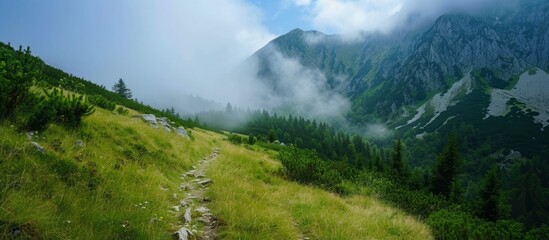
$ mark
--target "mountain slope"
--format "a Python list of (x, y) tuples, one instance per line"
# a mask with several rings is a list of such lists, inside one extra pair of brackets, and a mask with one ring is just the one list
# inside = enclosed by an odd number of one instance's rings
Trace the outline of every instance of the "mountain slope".
[(322, 72), (327, 80), (326, 88), (345, 95), (352, 100), (352, 110), (348, 117), (358, 123), (367, 121), (369, 117), (379, 117), (385, 120), (393, 120), (406, 112), (402, 107), (416, 104), (425, 100), (435, 93), (448, 89), (453, 82), (459, 80), (468, 72), (484, 68), (486, 75), (493, 79), (489, 84), (493, 87), (504, 87), (512, 77), (520, 74), (530, 67), (534, 66), (549, 71), (549, 33), (546, 22), (549, 18), (549, 4), (542, 1), (527, 1), (520, 3), (517, 9), (512, 11), (505, 9), (486, 11), (479, 14), (452, 13), (444, 15), (435, 21), (431, 27), (395, 31), (389, 35), (375, 34), (366, 34), (362, 40), (350, 42), (336, 35), (325, 35), (319, 32), (296, 29), (274, 40), (250, 57), (259, 64), (258, 76), (275, 88), (281, 76), (277, 71), (276, 63), (270, 59), (274, 50), (289, 59), (295, 59), (305, 67)]
[[(427, 226), (399, 210), (384, 205), (373, 196), (342, 197), (328, 192), (292, 182), (284, 176), (280, 163), (270, 158), (263, 147), (230, 145), (225, 135), (194, 128), (186, 135), (184, 130), (170, 127), (193, 122), (116, 95), (99, 86), (50, 67), (27, 51), (14, 51), (11, 47), (1, 44), (0, 52), (0, 107), (10, 107), (0, 115), (0, 239), (169, 239), (190, 234), (197, 239), (219, 236), (226, 238), (272, 239), (304, 237), (350, 239), (365, 236), (384, 238), (433, 238)], [(41, 122), (40, 131), (28, 131), (35, 125), (25, 125), (26, 121), (43, 117), (49, 121)], [(51, 99), (55, 99), (51, 112), (43, 111)], [(78, 117), (78, 124), (67, 125), (65, 120)], [(151, 112), (169, 117), (156, 118)], [(343, 216), (355, 217), (341, 222)], [(56, 90), (57, 96), (48, 93)], [(212, 177), (213, 182), (205, 177)]]
[[(213, 214), (222, 222), (219, 232), (220, 236), (227, 239), (258, 238), (266, 239), (295, 238), (301, 235), (316, 238), (353, 239), (360, 236), (369, 236), (379, 238), (431, 238), (426, 226), (399, 211), (383, 205), (371, 197), (354, 197), (344, 198), (316, 189), (289, 182), (279, 175), (281, 165), (262, 152), (253, 151), (228, 143), (223, 135), (198, 129), (192, 132), (194, 140), (190, 141), (176, 134), (153, 128), (139, 118), (115, 114), (100, 109), (85, 119), (82, 129), (77, 131), (68, 131), (52, 124), (46, 131), (33, 134), (32, 139), (44, 147), (47, 153), (38, 152), (24, 134), (20, 134), (4, 123), (0, 128), (0, 153), (3, 157), (0, 161), (0, 188), (2, 192), (0, 199), (0, 235), (5, 236), (22, 236), (41, 239), (58, 238), (103, 239), (169, 239), (171, 234), (179, 228), (177, 222), (183, 220), (182, 213), (173, 211), (173, 206), (179, 206), (179, 196), (184, 196), (189, 190), (180, 190), (181, 175), (191, 169), (216, 146), (221, 147), (221, 157), (213, 162), (207, 174), (212, 177), (213, 183), (208, 193)], [(79, 147), (74, 144), (81, 138), (85, 146)], [(349, 219), (346, 223), (339, 219)]]

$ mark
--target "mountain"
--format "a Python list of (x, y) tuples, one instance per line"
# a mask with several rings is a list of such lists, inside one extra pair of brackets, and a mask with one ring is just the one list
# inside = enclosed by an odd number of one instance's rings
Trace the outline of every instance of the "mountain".
[(496, 7), (475, 12), (453, 12), (442, 15), (429, 24), (399, 28), (388, 34), (366, 33), (361, 39), (352, 41), (337, 35), (327, 35), (317, 31), (294, 30), (275, 39), (247, 59), (257, 64), (257, 77), (276, 94), (284, 95), (288, 85), (299, 79), (285, 79), (283, 60), (296, 62), (309, 71), (317, 73), (316, 82), (326, 91), (343, 96), (351, 105), (346, 117), (347, 130), (370, 137), (377, 143), (389, 145), (390, 141), (371, 137), (370, 126), (385, 126), (393, 137), (402, 139), (408, 164), (419, 179), (428, 179), (447, 137), (452, 135), (457, 138), (462, 164), (456, 184), (462, 189), (465, 202), (476, 203), (479, 197), (475, 192), (484, 176), (494, 166), (502, 172), (501, 181), (511, 217), (523, 223), (528, 228), (548, 222), (549, 176), (549, 133), (549, 46), (549, 4), (545, 1), (516, 1), (513, 8)]
[[(414, 129), (415, 134), (434, 131), (443, 127), (450, 129), (459, 123), (456, 112), (470, 124), (492, 125), (496, 116), (505, 116), (506, 121), (516, 122), (511, 114), (505, 114), (513, 109), (513, 103), (509, 103), (498, 115), (486, 113), (492, 108), (491, 100), (504, 93), (499, 90), (520, 87), (522, 92), (529, 91), (525, 85), (532, 87), (544, 86), (544, 73), (549, 71), (549, 9), (549, 3), (542, 1), (521, 1), (515, 9), (492, 9), (473, 14), (457, 12), (442, 15), (430, 25), (408, 29), (398, 29), (389, 34), (371, 33), (365, 34), (361, 40), (351, 41), (337, 35), (327, 35), (317, 31), (305, 31), (296, 29), (275, 39), (251, 56), (249, 61), (256, 61), (258, 65), (257, 76), (276, 93), (284, 95), (284, 87), (277, 85), (285, 75), (280, 74), (279, 56), (297, 61), (306, 68), (321, 72), (325, 78), (322, 84), (328, 90), (346, 97), (352, 104), (346, 118), (357, 125), (380, 121), (401, 133), (410, 130), (408, 122), (416, 122), (417, 118), (426, 118), (429, 126)], [(522, 121), (517, 125), (534, 131), (525, 130), (530, 134), (538, 135), (540, 131), (546, 130), (548, 105), (543, 105), (549, 98), (549, 90), (542, 88), (536, 92), (538, 99), (531, 101), (525, 98), (507, 97), (515, 100), (524, 108), (516, 114), (531, 121)], [(525, 73), (534, 71), (540, 75), (536, 78), (539, 84), (525, 84)], [(432, 110), (427, 106), (435, 102), (439, 105), (437, 109)], [(451, 92), (464, 87), (468, 88), (465, 93)], [(537, 141), (547, 144), (549, 139), (543, 137)], [(455, 95), (447, 95), (448, 90)], [(420, 115), (427, 108), (428, 112)], [(443, 105), (439, 100), (446, 101)], [(453, 110), (453, 113), (444, 113)]]

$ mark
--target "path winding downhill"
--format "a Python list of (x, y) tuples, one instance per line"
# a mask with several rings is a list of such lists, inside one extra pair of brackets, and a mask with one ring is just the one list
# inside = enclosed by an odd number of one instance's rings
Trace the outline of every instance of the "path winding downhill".
[[(180, 205), (171, 207), (175, 212), (180, 213), (179, 209), (182, 208), (181, 222), (183, 226), (175, 233), (175, 237), (180, 240), (195, 239), (215, 239), (216, 237), (217, 220), (206, 206), (209, 200), (205, 195), (209, 184), (213, 181), (206, 177), (205, 171), (209, 164), (219, 156), (219, 148), (215, 147), (211, 155), (200, 160), (198, 166), (193, 166), (193, 169), (181, 175), (182, 182), (180, 186), (180, 189), (185, 192), (184, 198), (180, 200)], [(202, 230), (199, 230), (199, 226), (203, 226)]]

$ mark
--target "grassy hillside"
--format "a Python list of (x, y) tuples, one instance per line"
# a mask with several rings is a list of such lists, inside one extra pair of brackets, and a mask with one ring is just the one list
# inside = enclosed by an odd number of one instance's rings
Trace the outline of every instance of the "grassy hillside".
[(210, 166), (209, 175), (215, 183), (209, 191), (212, 201), (211, 208), (223, 220), (224, 224), (220, 229), (222, 239), (293, 239), (307, 237), (314, 239), (431, 239), (429, 228), (415, 219), (385, 205), (373, 198), (360, 196), (343, 197), (312, 187), (304, 186), (287, 180), (283, 177), (281, 164), (273, 159), (268, 152), (260, 148), (253, 150), (233, 145), (224, 140), (221, 144), (222, 153), (219, 159)]
[[(0, 206), (0, 236), (6, 237), (11, 231), (22, 230), (22, 236), (33, 238), (64, 239), (72, 238), (103, 239), (169, 238), (171, 232), (175, 231), (176, 216), (167, 212), (170, 207), (179, 203), (173, 197), (174, 193), (179, 194), (177, 185), (180, 174), (191, 167), (201, 157), (211, 151), (212, 143), (198, 133), (196, 139), (192, 142), (178, 135), (149, 127), (141, 119), (128, 116), (116, 115), (98, 108), (95, 113), (85, 119), (82, 128), (78, 130), (68, 131), (52, 124), (46, 131), (35, 134), (31, 138), (47, 149), (45, 154), (38, 152), (26, 135), (5, 124), (0, 127)], [(148, 223), (155, 215), (164, 219), (154, 224)], [(79, 139), (84, 142), (85, 147), (79, 147), (74, 144)]]
[[(135, 112), (125, 115), (117, 115), (101, 109), (96, 109), (95, 113), (85, 118), (82, 127), (77, 130), (69, 130), (52, 124), (43, 132), (34, 133), (31, 138), (45, 148), (47, 153), (41, 153), (31, 144), (28, 136), (4, 122), (0, 128), (0, 184), (0, 238), (8, 238), (18, 230), (21, 238), (49, 239), (169, 239), (174, 231), (178, 229), (182, 217), (180, 213), (170, 212), (171, 206), (177, 205), (184, 192), (179, 189), (180, 175), (190, 169), (203, 157), (208, 155), (215, 146), (221, 147), (221, 156), (210, 165), (208, 174), (214, 182), (208, 192), (212, 200), (209, 204), (221, 224), (218, 235), (224, 239), (292, 239), (301, 236), (313, 239), (353, 239), (366, 237), (379, 238), (431, 238), (426, 226), (396, 210), (387, 207), (372, 198), (358, 197), (343, 198), (321, 190), (300, 185), (286, 180), (281, 175), (280, 164), (263, 151), (254, 151), (225, 142), (222, 135), (198, 129), (193, 130), (194, 140), (188, 140), (178, 135), (149, 127), (142, 119), (133, 117)], [(85, 144), (82, 148), (74, 144), (81, 139)]]

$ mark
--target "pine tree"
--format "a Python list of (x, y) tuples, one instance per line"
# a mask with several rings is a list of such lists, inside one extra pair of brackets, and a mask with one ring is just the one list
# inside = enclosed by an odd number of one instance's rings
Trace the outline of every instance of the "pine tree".
[(119, 80), (112, 88), (113, 91), (121, 96), (126, 98), (129, 99), (132, 97), (132, 93), (130, 89), (128, 88), (122, 78), (119, 79)]
[(404, 180), (405, 179), (407, 174), (406, 171), (403, 158), (403, 148), (402, 143), (400, 139), (396, 139), (393, 149), (392, 156), (392, 167), (396, 178), (400, 180)]
[(277, 140), (277, 136), (275, 131), (274, 129), (270, 129), (268, 133), (267, 140), (268, 138), (268, 141), (272, 143), (273, 142), (276, 140)]
[(499, 219), (502, 213), (501, 208), (501, 193), (499, 175), (498, 170), (495, 165), (485, 176), (482, 183), (481, 189), (479, 193), (480, 197), (480, 203), (478, 207), (478, 217), (491, 221), (495, 221)]
[(434, 193), (449, 197), (451, 193), (452, 187), (451, 187), (457, 175), (460, 164), (460, 159), (459, 152), (456, 140), (454, 136), (450, 135), (448, 139), (447, 143), (442, 153), (438, 156), (437, 161), (435, 164), (433, 174), (432, 189)]

